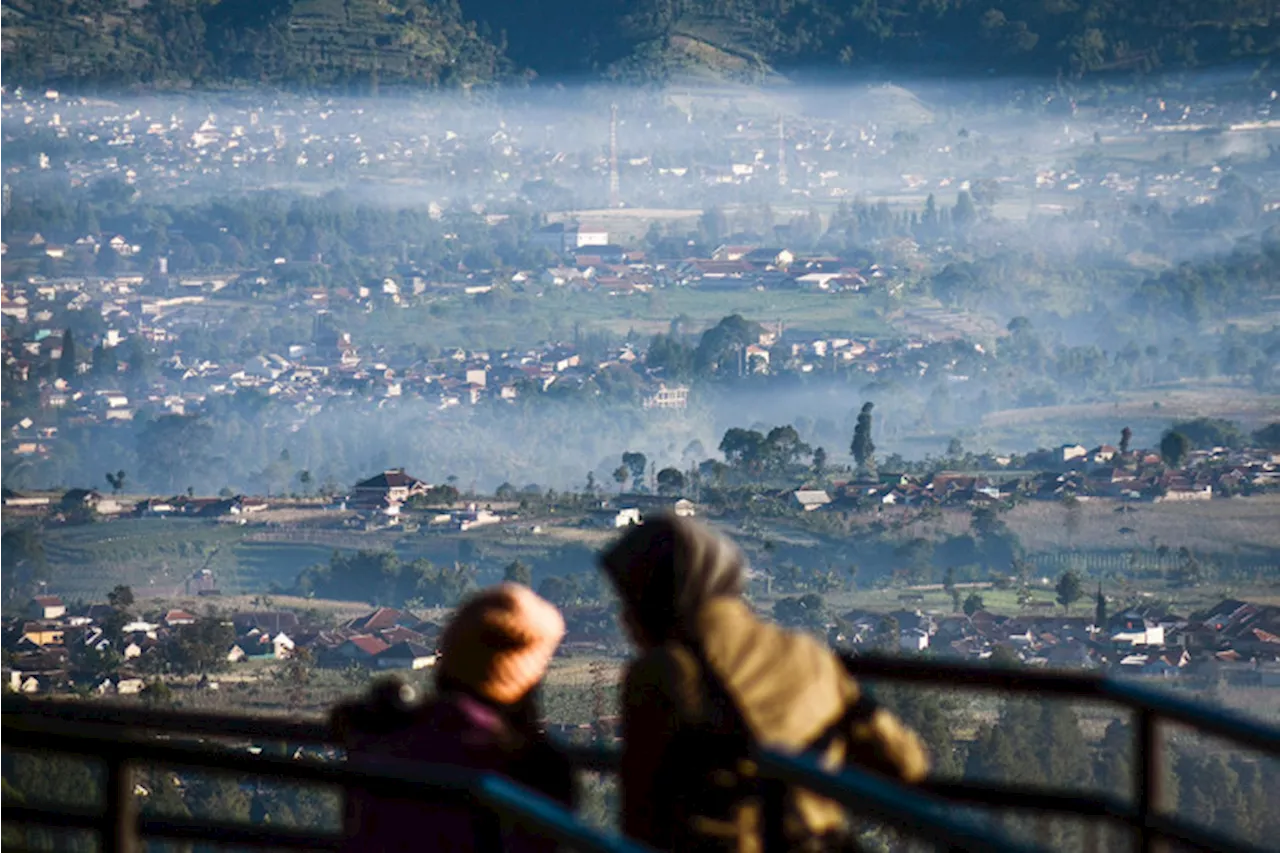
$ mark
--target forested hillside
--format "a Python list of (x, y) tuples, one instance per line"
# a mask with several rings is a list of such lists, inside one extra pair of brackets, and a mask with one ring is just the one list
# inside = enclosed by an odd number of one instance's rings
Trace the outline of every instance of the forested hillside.
[[(876, 64), (906, 70), (1064, 74), (1194, 67), (1269, 53), (1276, 47), (1275, 0), (1154, 0), (1138, 4), (1114, 0), (707, 0), (613, 0), (593, 5), (591, 14), (564, 0), (465, 0), (464, 11), (498, 31), (507, 31), (509, 58), (544, 73), (594, 71), (670, 73), (682, 58), (697, 55), (693, 43), (734, 58), (759, 60), (783, 71), (814, 67), (834, 70)], [(546, 25), (561, 35), (548, 39)]]
[(500, 50), (478, 35), (454, 2), (431, 0), (95, 0), (4, 0), (3, 69), (7, 82), (116, 86), (138, 84), (211, 85), (260, 83), (372, 91), (381, 84), (462, 85), (495, 79), (502, 63)]
[(496, 79), (509, 69), (547, 77), (584, 76), (649, 81), (696, 73), (749, 78), (770, 71), (865, 69), (870, 66), (908, 70), (1051, 75), (1146, 72), (1198, 67), (1271, 54), (1277, 45), (1276, 0), (891, 0), (604, 0), (589, 4), (561, 0), (83, 0), (4, 0), (4, 74), (11, 80), (29, 82), (217, 84), (251, 82), (373, 90), (380, 84), (462, 85)]

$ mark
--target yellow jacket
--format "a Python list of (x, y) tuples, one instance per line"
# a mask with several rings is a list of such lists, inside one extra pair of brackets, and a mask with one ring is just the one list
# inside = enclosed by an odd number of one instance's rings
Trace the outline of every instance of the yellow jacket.
[[(624, 752), (621, 769), (623, 832), (662, 849), (711, 849), (753, 853), (762, 849), (762, 815), (757, 798), (717, 799), (716, 787), (699, 768), (686, 734), (707, 730), (710, 709), (708, 687), (697, 656), (679, 642), (670, 642), (646, 653), (629, 667), (623, 689)], [(784, 751), (799, 751), (821, 736), (862, 696), (857, 683), (849, 676), (840, 660), (816, 639), (759, 620), (739, 596), (710, 598), (698, 611), (693, 632), (708, 665), (716, 672), (756, 743)], [(911, 783), (925, 778), (929, 761), (918, 737), (884, 709), (876, 709), (837, 735), (826, 752), (826, 764), (833, 769), (848, 761)], [(801, 850), (804, 839), (843, 831), (846, 815), (836, 803), (799, 790), (785, 828), (792, 847)], [(749, 760), (711, 774), (733, 791), (731, 779), (754, 774)]]

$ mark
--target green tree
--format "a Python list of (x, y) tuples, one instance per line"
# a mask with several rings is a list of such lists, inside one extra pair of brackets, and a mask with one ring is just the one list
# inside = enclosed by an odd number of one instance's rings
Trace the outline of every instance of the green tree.
[(811, 448), (801, 440), (797, 431), (791, 424), (772, 428), (765, 437), (761, 447), (762, 463), (766, 468), (779, 474), (783, 473), (800, 458), (811, 453)]
[(1127, 426), (1122, 429), (1119, 450), (1122, 455), (1127, 455), (1130, 449), (1132, 438), (1132, 430)]
[(1246, 442), (1246, 436), (1234, 422), (1217, 418), (1200, 417), (1192, 420), (1176, 422), (1171, 426), (1171, 431), (1185, 436), (1193, 448), (1208, 449), (1215, 447), (1241, 448)]
[(814, 593), (808, 593), (797, 597), (788, 597), (780, 599), (775, 603), (773, 610), (774, 620), (785, 626), (816, 631), (825, 630), (827, 622), (827, 612), (821, 595)]
[(817, 447), (813, 452), (811, 469), (814, 477), (821, 480), (826, 474), (828, 460), (827, 453), (823, 447)]
[(126, 474), (125, 470), (120, 470), (114, 473), (108, 472), (105, 476), (105, 478), (115, 494), (120, 493), (125, 488)]
[(128, 612), (135, 602), (134, 594), (130, 586), (119, 584), (112, 588), (107, 597), (108, 604), (114, 609), (124, 612)]
[(69, 382), (76, 378), (78, 370), (77, 351), (72, 329), (68, 328), (63, 332), (61, 354), (58, 364), (58, 374), (59, 378)]
[(736, 314), (724, 318), (715, 326), (703, 333), (694, 354), (694, 367), (699, 375), (710, 375), (725, 372), (732, 365), (734, 374), (747, 346), (758, 343), (763, 328), (760, 324), (748, 320)]
[(734, 427), (729, 429), (724, 433), (718, 449), (722, 452), (730, 466), (751, 473), (758, 473), (763, 467), (765, 437), (758, 431)]
[(622, 463), (627, 468), (631, 478), (633, 490), (638, 491), (642, 490), (644, 477), (648, 462), (646, 455), (641, 452), (626, 451), (621, 455)]
[(1071, 605), (1083, 596), (1082, 578), (1075, 569), (1064, 571), (1059, 578), (1055, 588), (1057, 602), (1064, 607), (1064, 611), (1069, 612)]
[(851, 452), (861, 472), (869, 472), (874, 464), (875, 445), (872, 438), (872, 412), (875, 405), (869, 401), (863, 404), (856, 421), (854, 434), (851, 444)]
[(658, 471), (656, 477), (659, 494), (667, 495), (675, 495), (681, 493), (684, 489), (686, 484), (684, 475), (678, 468), (668, 467)]
[(963, 610), (966, 615), (971, 617), (976, 613), (984, 608), (984, 599), (978, 592), (971, 592), (965, 599), (963, 605)]
[(235, 633), (232, 625), (217, 618), (204, 618), (191, 625), (178, 626), (167, 656), (169, 662), (176, 672), (187, 674), (203, 674), (220, 671), (227, 666), (226, 654), (235, 640)]
[(971, 195), (968, 191), (961, 190), (957, 195), (956, 203), (952, 211), (952, 221), (959, 230), (967, 230), (976, 222), (978, 214)]
[(518, 559), (504, 567), (503, 574), (504, 580), (509, 582), (516, 583), (526, 586), (532, 586), (532, 572), (529, 566), (528, 566)]
[(1170, 468), (1180, 468), (1187, 458), (1191, 449), (1191, 442), (1184, 434), (1171, 430), (1165, 433), (1160, 442), (1160, 452), (1163, 460)]

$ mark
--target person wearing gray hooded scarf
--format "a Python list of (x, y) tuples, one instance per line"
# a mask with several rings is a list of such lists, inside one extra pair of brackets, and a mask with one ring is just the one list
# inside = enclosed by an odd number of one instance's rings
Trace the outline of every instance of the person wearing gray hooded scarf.
[(787, 751), (816, 750), (830, 768), (852, 763), (905, 782), (920, 782), (928, 773), (929, 759), (917, 735), (867, 698), (836, 655), (810, 635), (788, 631), (757, 618), (744, 598), (745, 559), (735, 544), (703, 524), (686, 518), (660, 517), (630, 529), (602, 555), (603, 568), (621, 599), (621, 619), (639, 653), (625, 674), (622, 696), (622, 829), (627, 835), (666, 851), (830, 851), (851, 846), (844, 811), (836, 803), (810, 793), (761, 784), (747, 755), (751, 743)]

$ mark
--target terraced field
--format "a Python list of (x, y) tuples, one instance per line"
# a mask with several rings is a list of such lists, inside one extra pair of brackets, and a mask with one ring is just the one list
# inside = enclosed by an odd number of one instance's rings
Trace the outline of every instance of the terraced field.
[(117, 584), (129, 584), (142, 594), (171, 594), (182, 589), (183, 580), (201, 568), (212, 568), (219, 577), (234, 582), (235, 566), (231, 547), (243, 537), (243, 529), (234, 526), (180, 519), (122, 519), (96, 524), (50, 528), (45, 531), (45, 548), (54, 588), (65, 597), (100, 597)]

